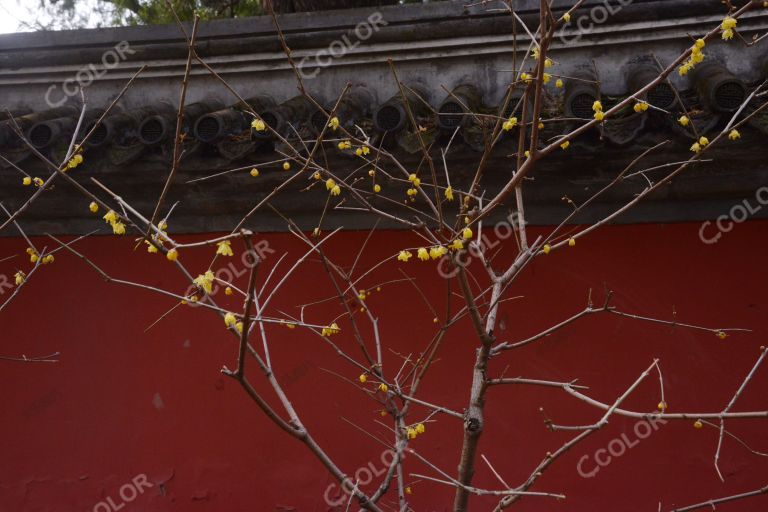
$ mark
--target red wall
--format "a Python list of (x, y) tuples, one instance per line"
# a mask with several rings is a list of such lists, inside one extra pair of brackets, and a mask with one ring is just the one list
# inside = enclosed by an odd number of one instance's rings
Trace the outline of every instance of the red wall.
[[(0, 361), (0, 511), (106, 511), (108, 496), (124, 511), (329, 511), (322, 496), (332, 481), (303, 447), (267, 421), (237, 385), (219, 373), (223, 365), (234, 366), (237, 347), (218, 316), (188, 307), (181, 308), (147, 332), (143, 331), (175, 302), (151, 293), (107, 283), (81, 261), (61, 253), (54, 264), (41, 269), (7, 310), (0, 312), (0, 355), (40, 355), (61, 351), (58, 364), (25, 364)], [(588, 318), (524, 349), (505, 354), (492, 361), (491, 374), (557, 380), (579, 379), (596, 399), (613, 401), (657, 357), (661, 359), (670, 411), (715, 411), (724, 407), (768, 340), (765, 221), (740, 224), (713, 246), (698, 241), (698, 224), (608, 227), (570, 248), (538, 259), (514, 285), (510, 294), (521, 297), (502, 305), (500, 339), (515, 341), (533, 334), (583, 308), (590, 288), (599, 301), (606, 286), (615, 291), (614, 305), (634, 313), (657, 316), (714, 327), (746, 327), (754, 332), (720, 339), (711, 334), (607, 316)], [(535, 490), (566, 493), (566, 501), (538, 498), (524, 499), (516, 508), (523, 511), (656, 511), (660, 501), (663, 510), (768, 484), (768, 459), (753, 455), (732, 440), (725, 440), (721, 464), (727, 482), (721, 484), (712, 465), (718, 435), (714, 429), (695, 430), (689, 422), (669, 423), (588, 479), (580, 477), (575, 466), (586, 454), (588, 471), (596, 467), (593, 454), (624, 434), (633, 445), (635, 421), (614, 417), (608, 426), (568, 453), (540, 480)], [(268, 328), (275, 371), (320, 444), (350, 473), (369, 464), (380, 469), (381, 447), (340, 418), (346, 418), (370, 432), (388, 439), (392, 436), (379, 424), (379, 407), (354, 386), (324, 369), (354, 380), (358, 373), (342, 362), (317, 338), (299, 330)], [(487, 431), (479, 448), (511, 485), (522, 481), (547, 451), (556, 449), (569, 436), (544, 429), (539, 408), (557, 422), (591, 423), (603, 414), (552, 389), (509, 387), (489, 392)], [(435, 331), (432, 316), (409, 284), (391, 284), (367, 301), (381, 319), (386, 368), (390, 376), (400, 365), (399, 354), (419, 352)], [(187, 288), (171, 264), (142, 250), (134, 252), (132, 239), (109, 237), (82, 241), (76, 246), (114, 275), (180, 291)], [(422, 398), (460, 410), (466, 403), (475, 342), (468, 322), (462, 322), (445, 342), (445, 348), (422, 389)], [(413, 447), (450, 473), (455, 471), (462, 433), (460, 421), (443, 416), (428, 424), (426, 433), (413, 442)], [(294, 305), (329, 297), (331, 288), (319, 264), (311, 261), (285, 288), (273, 308), (296, 313)], [(417, 511), (448, 511), (452, 494), (443, 486), (423, 481), (413, 484), (412, 506)], [(414, 260), (403, 267), (416, 278), (435, 305), (444, 305), (445, 289), (432, 264)], [(727, 426), (756, 450), (768, 452), (768, 420), (734, 420)], [(376, 234), (360, 264), (367, 265), (413, 241), (407, 233), (385, 232)], [(735, 410), (768, 410), (768, 366), (760, 369)], [(0, 275), (12, 276), (18, 266), (28, 269), (22, 240), (0, 238), (0, 258), (17, 252), (17, 259), (0, 263)], [(626, 407), (651, 411), (658, 403), (658, 381), (653, 375), (626, 401)], [(329, 254), (348, 267), (364, 232), (341, 235), (328, 246)], [(266, 269), (286, 250), (291, 261), (305, 249), (289, 235), (264, 235), (276, 253), (267, 259)], [(143, 474), (153, 486), (128, 504), (119, 499), (120, 487)], [(195, 273), (203, 271), (212, 251), (182, 252), (182, 259)], [(768, 495), (721, 507), (729, 511), (766, 510)], [(308, 318), (323, 324), (339, 310), (336, 303), (308, 310)], [(365, 286), (401, 277), (394, 263), (376, 271)], [(476, 484), (500, 488), (485, 466), (478, 468)], [(408, 457), (405, 471), (434, 475), (418, 461)], [(494, 499), (473, 498), (472, 510), (488, 510)], [(352, 352), (350, 329), (333, 338)], [(254, 372), (251, 379), (266, 392), (261, 378)]]

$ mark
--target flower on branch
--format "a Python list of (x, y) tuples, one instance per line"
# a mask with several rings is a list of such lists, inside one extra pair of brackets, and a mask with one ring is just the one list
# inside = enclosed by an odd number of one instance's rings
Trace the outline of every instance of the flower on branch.
[(259, 132), (267, 130), (266, 129), (266, 125), (264, 121), (260, 119), (256, 119), (251, 123), (252, 128)]
[(218, 243), (217, 246), (216, 254), (224, 256), (233, 256), (233, 252), (231, 248), (231, 240), (223, 240)]
[(204, 274), (198, 275), (193, 281), (193, 283), (203, 290), (207, 294), (211, 294), (213, 287), (214, 275), (211, 270), (207, 270)]
[(322, 336), (328, 337), (334, 334), (340, 333), (340, 329), (338, 325), (334, 322), (329, 326), (323, 328), (321, 332)]
[(401, 250), (398, 255), (397, 258), (399, 261), (406, 262), (412, 257), (412, 253), (406, 250)]

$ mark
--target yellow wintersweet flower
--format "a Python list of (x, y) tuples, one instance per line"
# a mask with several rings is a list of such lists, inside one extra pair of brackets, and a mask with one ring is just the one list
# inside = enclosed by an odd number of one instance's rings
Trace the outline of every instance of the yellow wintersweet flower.
[(170, 261), (177, 261), (178, 257), (178, 251), (174, 248), (175, 249), (170, 249), (166, 254), (166, 258)]
[(701, 420), (696, 420), (693, 425), (695, 429), (701, 429), (703, 426), (703, 424)]
[(695, 41), (694, 47), (700, 50), (704, 48), (706, 44), (705, 40), (700, 38)]
[(150, 253), (156, 253), (158, 252), (158, 248), (147, 240), (145, 240), (145, 242), (147, 245), (147, 252)]
[(459, 239), (455, 239), (449, 246), (450, 249), (455, 250), (462, 250), (464, 247), (463, 242)]
[(686, 62), (685, 64), (681, 65), (681, 66), (678, 70), (678, 72), (680, 76), (684, 76), (693, 68), (693, 64), (689, 63), (691, 62)]
[(328, 337), (328, 336), (339, 333), (340, 329), (335, 322), (329, 326), (322, 329), (322, 336)]
[(699, 143), (697, 142), (696, 142), (690, 147), (690, 151), (695, 152), (693, 153), (698, 153), (701, 151), (701, 147)]
[(679, 124), (685, 127), (689, 125), (690, 121), (690, 120), (687, 116), (683, 115), (678, 120)]
[(570, 238), (568, 241), (569, 248), (570, 247), (574, 247), (576, 245), (576, 241), (575, 238)]
[(416, 430), (414, 428), (408, 427), (406, 431), (408, 440), (409, 439), (414, 439), (416, 438), (418, 434)]
[(15, 279), (15, 283), (18, 287), (19, 286), (24, 283), (26, 276), (26, 275), (23, 271), (19, 271), (14, 275)]
[(556, 87), (558, 88), (562, 88), (564, 85), (564, 83), (562, 79), (558, 79), (555, 84)]
[(237, 321), (236, 317), (233, 313), (229, 312), (227, 312), (224, 317), (225, 326), (230, 327), (234, 326)]
[(412, 257), (412, 253), (406, 250), (401, 250), (397, 256), (397, 260), (404, 262), (406, 262)]
[(718, 331), (716, 334), (719, 339), (725, 339), (727, 336), (727, 334), (723, 331)]
[(122, 235), (126, 233), (126, 231), (125, 224), (121, 222), (114, 222), (113, 224), (112, 222), (113, 233), (117, 235)]
[(644, 101), (636, 102), (633, 108), (635, 112), (640, 113), (647, 111), (649, 107), (648, 103)]
[(415, 427), (416, 432), (419, 434), (423, 434), (425, 431), (425, 425), (422, 423), (418, 423)]
[(554, 64), (554, 63), (551, 58), (546, 58), (545, 61), (544, 66), (545, 64), (545, 68), (551, 68)]
[(525, 72), (522, 72), (519, 79), (527, 84), (531, 83), (532, 79), (532, 76), (529, 74)]
[(729, 30), (735, 28), (737, 25), (738, 21), (734, 18), (730, 16), (726, 16), (723, 20), (721, 24), (721, 29), (725, 30)]
[(97, 213), (99, 209), (99, 207), (97, 203), (95, 202), (91, 202), (89, 206), (89, 210), (93, 213)]
[(233, 294), (233, 291), (231, 287), (229, 286), (228, 285), (225, 289), (225, 295), (230, 296)]
[(388, 385), (382, 382), (379, 386), (379, 391), (380, 389), (383, 393), (387, 393), (388, 391)]
[(736, 129), (732, 129), (729, 134), (728, 137), (730, 140), (736, 140), (740, 138), (741, 137), (740, 132)]
[(34, 182), (35, 186), (40, 187), (44, 184), (44, 182), (41, 178), (37, 177), (36, 176), (33, 180), (33, 184)]
[(341, 150), (349, 149), (351, 148), (351, 144), (350, 141), (346, 140), (338, 143), (338, 149)]
[(330, 194), (334, 196), (336, 196), (340, 195), (341, 191), (339, 185), (335, 185), (330, 191)]
[(39, 259), (39, 258), (38, 254), (34, 253), (33, 252), (30, 256), (30, 262), (34, 264), (35, 262), (36, 264)]
[(508, 131), (509, 131), (513, 128), (518, 124), (518, 120), (517, 117), (511, 117), (506, 121), (504, 122), (502, 126), (503, 130)]
[(722, 39), (725, 40), (729, 40), (733, 38), (734, 36), (734, 31), (730, 29), (727, 29), (723, 31), (722, 35)]
[(452, 201), (454, 199), (452, 187), (450, 186), (449, 186), (445, 189), (445, 193), (444, 194), (446, 198), (448, 201)]
[(266, 125), (264, 121), (260, 119), (256, 119), (251, 123), (252, 128), (259, 132), (267, 130), (266, 129)]
[(335, 131), (339, 126), (340, 124), (338, 117), (332, 117), (329, 122), (328, 127)]
[(357, 148), (355, 151), (356, 156), (362, 156), (363, 152), (362, 148)]
[(595, 112), (594, 117), (597, 121), (603, 121), (604, 117), (605, 117), (603, 112), (601, 111), (597, 111), (599, 112)]
[(42, 262), (44, 264), (48, 264), (53, 263), (55, 259), (53, 255), (51, 254), (50, 254), (43, 257)]
[(566, 150), (570, 145), (570, 141), (567, 140), (560, 144), (560, 147), (564, 150)]
[(231, 240), (223, 240), (218, 243), (217, 246), (216, 254), (224, 256), (233, 256), (233, 252), (231, 248)]
[(434, 259), (438, 259), (444, 255), (447, 254), (448, 250), (445, 247), (441, 246), (435, 246), (431, 248), (430, 248), (429, 252), (430, 258)]
[(470, 239), (472, 238), (473, 234), (472, 229), (468, 227), (465, 227), (462, 232), (462, 236), (465, 240)]
[(427, 249), (422, 247), (423, 248), (419, 248), (417, 252), (417, 256), (420, 260), (425, 261), (429, 260), (430, 257)]
[(542, 249), (543, 254), (549, 254), (551, 250), (551, 246), (549, 244), (545, 244)]
[(235, 325), (235, 327), (236, 331), (240, 334), (242, 334), (244, 326), (243, 322), (242, 321), (238, 321)]
[(257, 168), (252, 168), (250, 171), (250, 175), (253, 177), (257, 177), (259, 176), (259, 172)]
[(118, 216), (113, 210), (109, 210), (103, 217), (106, 223), (113, 224), (111, 223), (117, 222), (119, 217)]
[(326, 181), (325, 186), (326, 184), (326, 189), (329, 191), (335, 187), (336, 186), (336, 182), (331, 178), (330, 178)]
[(364, 384), (365, 383), (367, 382), (367, 375), (364, 373), (358, 377), (359, 382)]
[(567, 12), (563, 14), (562, 19), (566, 22), (564, 23), (569, 23), (571, 18), (571, 15)]
[(213, 287), (214, 275), (211, 270), (207, 270), (204, 274), (198, 275), (192, 282), (208, 294), (212, 292)]
[(285, 161), (282, 165), (283, 170), (290, 170), (291, 166), (290, 162)]
[(317, 171), (313, 174), (313, 178), (316, 180), (320, 180), (321, 178), (321, 173), (318, 171)]
[(544, 84), (548, 84), (550, 82), (551, 78), (551, 74), (547, 73), (543, 73), (542, 77), (542, 81)]
[(374, 193), (379, 193), (381, 190), (381, 186), (379, 184), (375, 184), (373, 188)]
[(408, 196), (414, 196), (417, 194), (417, 190), (414, 188), (409, 188), (406, 192)]
[(708, 145), (709, 143), (709, 139), (703, 136), (699, 138), (699, 144), (703, 147)]
[(604, 109), (600, 100), (596, 100), (593, 104), (592, 109), (595, 112), (600, 112)]
[(27, 176), (23, 178), (22, 182), (24, 186), (28, 186), (32, 184), (32, 178), (28, 176)]

